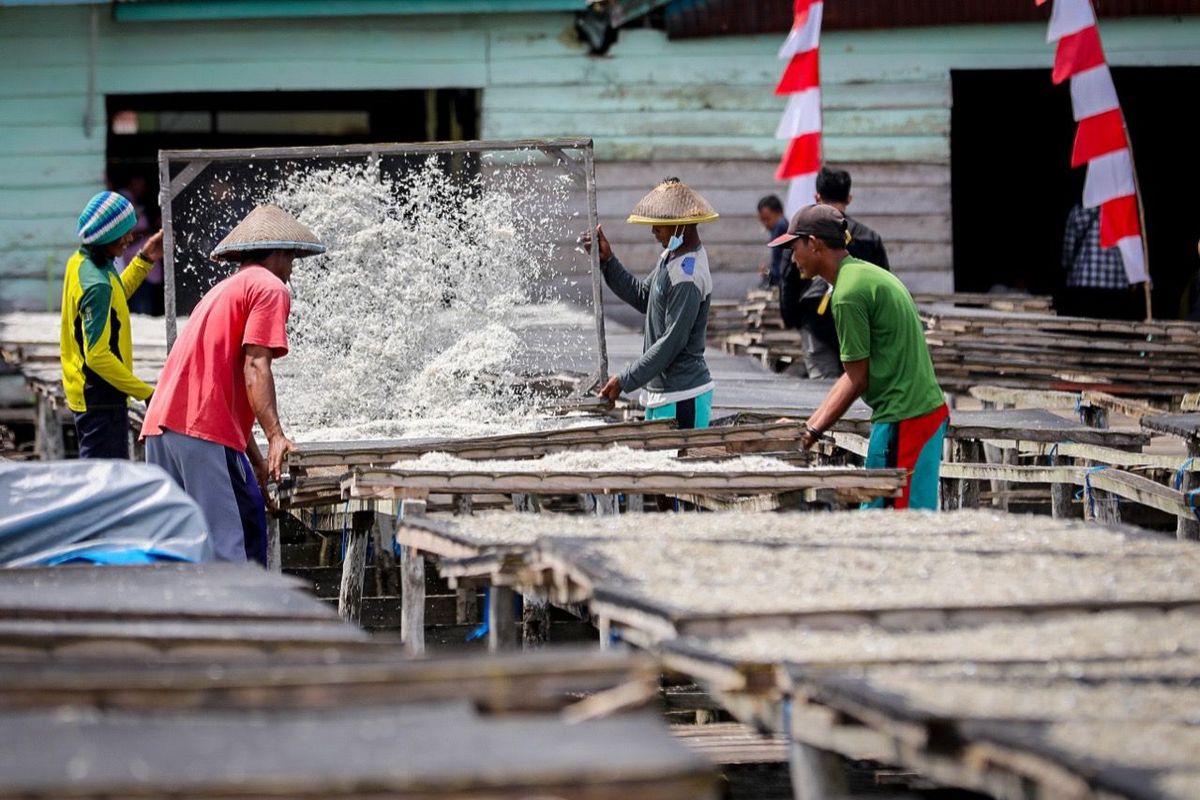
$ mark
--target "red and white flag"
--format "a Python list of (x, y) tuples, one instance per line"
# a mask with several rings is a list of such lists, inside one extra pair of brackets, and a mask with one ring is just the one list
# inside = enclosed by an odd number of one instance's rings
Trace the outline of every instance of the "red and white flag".
[[(1073, 113), (1077, 128), (1072, 154), (1072, 167), (1087, 165), (1083, 197), (1083, 206), (1100, 208), (1101, 246), (1119, 248), (1129, 283), (1148, 281), (1130, 145), (1111, 73), (1105, 59), (1091, 0), (1054, 0), (1047, 41), (1057, 43), (1052, 78), (1055, 85), (1069, 79)], [(1040, 6), (1048, 0), (1035, 0)]]
[(821, 166), (821, 101), (819, 71), (819, 41), (823, 10), (823, 0), (794, 0), (794, 22), (790, 33), (779, 51), (779, 58), (788, 60), (788, 64), (775, 90), (776, 95), (789, 95), (789, 100), (774, 137), (789, 141), (776, 173), (776, 180), (791, 180), (785, 209), (789, 215), (814, 201), (816, 176)]

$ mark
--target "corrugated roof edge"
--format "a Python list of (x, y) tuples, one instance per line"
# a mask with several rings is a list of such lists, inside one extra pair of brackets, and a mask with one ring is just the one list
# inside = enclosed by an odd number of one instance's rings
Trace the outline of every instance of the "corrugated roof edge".
[(522, 13), (582, 11), (586, 8), (586, 0), (339, 0), (335, 3), (328, 0), (118, 0), (114, 7), (114, 18), (119, 22), (176, 21), (323, 17), (421, 15), (442, 15), (476, 13)]

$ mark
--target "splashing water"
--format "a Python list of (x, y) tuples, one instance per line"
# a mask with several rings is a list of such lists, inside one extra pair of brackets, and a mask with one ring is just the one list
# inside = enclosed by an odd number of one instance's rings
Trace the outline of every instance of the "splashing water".
[(554, 288), (563, 257), (560, 243), (568, 239), (570, 182), (534, 169), (504, 168), (469, 177), (449, 174), (433, 156), (395, 180), (368, 165), (345, 165), (297, 174), (270, 198), (315, 231), (328, 248), (326, 254), (298, 260), (291, 280), (293, 303), (289, 326), (290, 354), (276, 364), (280, 410), (285, 426), (296, 438), (309, 440), (405, 436), (461, 436), (545, 427), (536, 394), (517, 378), (561, 370), (563, 363), (587, 366), (596, 341), (589, 311), (559, 301)]

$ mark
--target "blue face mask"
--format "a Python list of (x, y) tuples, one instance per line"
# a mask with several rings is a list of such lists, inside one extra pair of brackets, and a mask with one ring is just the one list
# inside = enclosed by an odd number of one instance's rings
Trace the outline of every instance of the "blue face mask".
[(671, 236), (666, 247), (668, 252), (673, 252), (683, 245), (683, 238), (678, 232)]

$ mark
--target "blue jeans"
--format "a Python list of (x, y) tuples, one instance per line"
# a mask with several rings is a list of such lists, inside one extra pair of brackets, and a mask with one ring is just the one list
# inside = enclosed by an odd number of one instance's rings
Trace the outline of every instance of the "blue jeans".
[(74, 413), (79, 450), (79, 459), (129, 459), (129, 443), (130, 429), (128, 408), (104, 408)]

